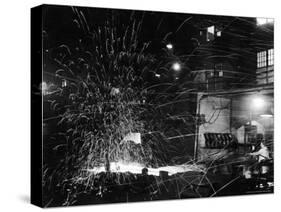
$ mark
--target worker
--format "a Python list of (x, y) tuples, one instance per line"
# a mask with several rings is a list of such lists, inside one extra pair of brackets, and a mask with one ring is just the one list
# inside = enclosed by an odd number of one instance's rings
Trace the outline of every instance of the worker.
[(258, 161), (259, 163), (265, 160), (270, 159), (269, 151), (268, 149), (262, 141), (260, 144), (260, 149), (258, 151), (250, 153), (249, 155), (254, 156), (258, 156)]

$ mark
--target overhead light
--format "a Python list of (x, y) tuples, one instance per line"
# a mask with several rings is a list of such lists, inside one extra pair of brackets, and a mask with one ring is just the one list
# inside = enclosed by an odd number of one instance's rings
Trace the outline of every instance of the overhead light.
[(264, 118), (269, 118), (273, 117), (273, 114), (261, 114), (260, 116)]
[(180, 63), (176, 62), (174, 64), (173, 62), (172, 69), (176, 71), (177, 71), (181, 70), (181, 66)]
[(172, 48), (173, 50), (173, 45), (170, 43), (166, 45), (167, 49), (171, 50)]
[(161, 75), (156, 73), (155, 76), (155, 77), (160, 78), (161, 76)]
[(265, 106), (265, 102), (264, 98), (263, 98), (260, 96), (255, 96), (252, 100), (252, 107), (255, 109), (261, 109)]

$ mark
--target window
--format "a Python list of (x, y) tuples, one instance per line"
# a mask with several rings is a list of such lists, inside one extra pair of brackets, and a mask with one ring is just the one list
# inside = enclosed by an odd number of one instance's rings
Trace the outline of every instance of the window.
[[(214, 25), (207, 27), (206, 40), (207, 41), (212, 41), (217, 37), (221, 37), (222, 35), (222, 30), (218, 28)], [(201, 36), (201, 31), (200, 34)]]
[(207, 28), (207, 41), (211, 41), (214, 40), (215, 30), (215, 26), (214, 25)]
[(274, 19), (268, 18), (257, 18), (257, 25), (262, 25), (266, 24), (273, 23)]
[(272, 66), (274, 63), (274, 50), (273, 49), (269, 49), (268, 52), (268, 66)]
[(266, 65), (267, 59), (267, 51), (260, 51), (262, 52), (258, 52), (257, 55), (257, 67), (259, 68), (266, 67), (267, 63)]
[(257, 68), (262, 68), (268, 66), (273, 66), (274, 64), (274, 49), (267, 49), (269, 50), (258, 52), (257, 55)]

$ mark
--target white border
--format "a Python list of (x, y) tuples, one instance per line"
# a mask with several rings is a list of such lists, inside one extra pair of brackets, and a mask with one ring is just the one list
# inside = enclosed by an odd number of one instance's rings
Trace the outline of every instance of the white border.
[(1, 100), (0, 104), (1, 109), (0, 124), (1, 133), (0, 160), (0, 211), (35, 211), (40, 210), (36, 207), (31, 205), (27, 202), (29, 197), (29, 191), (30, 129), (30, 89), (29, 85), (30, 79), (30, 14), (29, 9), (42, 3), (80, 5), (82, 6), (103, 7), (136, 9), (211, 14), (225, 15), (271, 17), (275, 18), (275, 59), (276, 57), (275, 66), (275, 195), (267, 195), (243, 196), (206, 199), (200, 199), (176, 201), (165, 201), (144, 203), (118, 204), (65, 208), (55, 209), (53, 210), (68, 211), (78, 210), (89, 211), (97, 210), (106, 211), (203, 211), (271, 211), (279, 207), (280, 197), (280, 136), (281, 130), (278, 130), (280, 122), (280, 82), (280, 40), (281, 36), (280, 31), (280, 7), (277, 0), (256, 1), (236, 0), (232, 1), (220, 0), (205, 1), (201, 0), (190, 1), (186, 0), (175, 0), (171, 1), (155, 0), (142, 0), (138, 1), (128, 0), (99, 0), (93, 1), (79, 0), (47, 0), (43, 1), (33, 0), (8, 0), (1, 2), (0, 22), (1, 34), (0, 32), (1, 71), (0, 96)]

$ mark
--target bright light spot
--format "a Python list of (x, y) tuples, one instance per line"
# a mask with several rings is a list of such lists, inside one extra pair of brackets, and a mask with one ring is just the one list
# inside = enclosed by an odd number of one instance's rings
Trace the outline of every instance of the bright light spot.
[(126, 142), (131, 141), (135, 143), (136, 144), (141, 144), (141, 134), (139, 133), (131, 133), (133, 132), (129, 133), (123, 138), (123, 142)]
[(211, 41), (214, 40), (215, 30), (215, 26), (214, 25), (207, 28), (207, 41)]
[(265, 104), (265, 100), (263, 98), (259, 96), (255, 97), (254, 97), (252, 101), (252, 107), (256, 109), (262, 109), (263, 108)]
[(47, 94), (48, 87), (47, 83), (43, 81), (43, 83), (42, 81), (40, 88), (41, 86), (41, 91), (43, 95)]
[(110, 92), (110, 95), (115, 96), (119, 94), (120, 94), (120, 89), (118, 88), (113, 87)]
[(156, 73), (155, 76), (155, 77), (160, 78), (161, 76), (161, 75)]
[(172, 67), (173, 70), (178, 71), (181, 69), (181, 65), (177, 62), (173, 64)]
[(261, 114), (260, 116), (264, 118), (270, 118), (274, 116), (271, 114)]
[(266, 24), (266, 18), (257, 18), (257, 25), (261, 25)]
[(46, 82), (42, 82), (41, 87), (42, 90), (47, 90), (47, 86), (48, 87)]
[(257, 25), (262, 25), (270, 23), (273, 23), (274, 19), (268, 18), (257, 18)]
[(67, 82), (64, 78), (62, 81), (62, 87), (66, 87), (67, 86)]
[(169, 43), (169, 44), (166, 45), (167, 49), (171, 49), (170, 50), (173, 48), (173, 45)]

